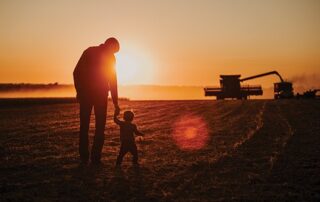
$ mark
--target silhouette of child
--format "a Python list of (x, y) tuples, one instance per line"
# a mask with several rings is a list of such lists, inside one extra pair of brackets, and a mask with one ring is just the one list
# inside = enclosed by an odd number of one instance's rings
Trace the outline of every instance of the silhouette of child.
[(135, 141), (134, 135), (144, 136), (144, 134), (139, 131), (138, 130), (136, 125), (132, 123), (134, 117), (134, 113), (130, 111), (125, 111), (123, 117), (124, 121), (121, 121), (118, 119), (116, 114), (114, 114), (114, 122), (118, 125), (120, 126), (120, 139), (121, 145), (118, 157), (117, 158), (116, 166), (120, 166), (124, 157), (126, 153), (130, 152), (133, 156), (133, 160), (132, 160), (134, 165), (138, 165), (138, 156), (137, 147)]

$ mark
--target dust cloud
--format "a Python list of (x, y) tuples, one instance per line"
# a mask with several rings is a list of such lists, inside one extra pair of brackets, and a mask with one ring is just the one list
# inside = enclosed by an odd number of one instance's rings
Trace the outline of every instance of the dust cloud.
[(289, 80), (292, 82), (293, 82), (295, 92), (303, 92), (307, 90), (314, 89), (320, 89), (320, 74), (316, 73), (312, 73), (314, 74), (303, 74), (294, 76)]

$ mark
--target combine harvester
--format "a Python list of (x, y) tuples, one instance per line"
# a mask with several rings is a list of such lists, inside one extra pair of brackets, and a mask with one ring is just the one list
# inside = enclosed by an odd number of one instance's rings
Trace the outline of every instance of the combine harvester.
[(284, 81), (280, 74), (276, 71), (273, 71), (265, 73), (240, 79), (241, 75), (220, 75), (220, 87), (204, 87), (205, 96), (216, 96), (217, 100), (229, 98), (234, 99), (246, 99), (251, 96), (255, 95), (255, 96), (264, 94), (263, 93), (262, 87), (259, 85), (254, 86), (250, 85), (242, 85), (239, 83), (246, 81), (257, 78), (274, 74), (280, 78), (280, 82), (274, 83), (274, 99), (292, 98), (294, 97), (292, 83)]

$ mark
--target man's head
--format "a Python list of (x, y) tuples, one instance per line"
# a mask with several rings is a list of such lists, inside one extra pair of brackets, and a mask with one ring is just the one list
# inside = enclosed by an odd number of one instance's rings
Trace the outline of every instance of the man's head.
[(134, 113), (131, 111), (125, 111), (123, 117), (124, 120), (127, 121), (131, 122), (132, 121), (134, 117)]
[(120, 45), (117, 39), (113, 37), (109, 38), (105, 41), (104, 45), (108, 48), (107, 49), (114, 53), (118, 52), (120, 48)]

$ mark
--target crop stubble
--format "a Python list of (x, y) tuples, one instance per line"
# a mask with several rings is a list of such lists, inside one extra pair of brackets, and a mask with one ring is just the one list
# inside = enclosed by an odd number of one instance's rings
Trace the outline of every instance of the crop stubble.
[[(129, 156), (125, 158), (122, 171), (115, 171), (114, 166), (119, 147), (118, 127), (112, 121), (112, 105), (108, 109), (108, 115), (105, 144), (103, 150), (103, 166), (98, 168), (90, 166), (84, 168), (78, 167), (78, 134), (79, 124), (77, 104), (63, 104), (2, 108), (0, 115), (0, 147), (1, 179), (0, 190), (2, 199), (63, 200), (196, 200), (210, 201), (229, 200), (257, 200), (261, 199), (274, 200), (313, 200), (319, 198), (319, 144), (319, 101), (275, 101), (253, 100), (251, 101), (121, 101), (121, 108), (133, 110), (136, 115), (135, 120), (140, 130), (146, 133), (145, 141), (138, 145), (141, 166), (138, 170), (131, 166)], [(209, 138), (207, 145), (199, 150), (183, 151), (175, 143), (171, 136), (173, 122), (182, 116), (190, 114), (201, 117), (208, 124)], [(94, 132), (93, 116), (90, 131), (91, 137)]]

